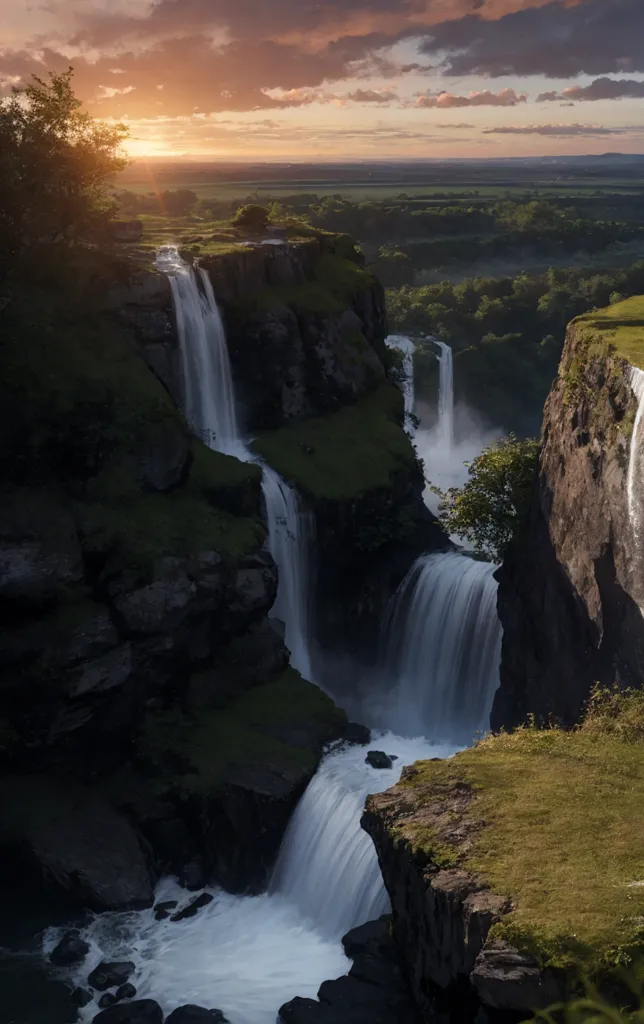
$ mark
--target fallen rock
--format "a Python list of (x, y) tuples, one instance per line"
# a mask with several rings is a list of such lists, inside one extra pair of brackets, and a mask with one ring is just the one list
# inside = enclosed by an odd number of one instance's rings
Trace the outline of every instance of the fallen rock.
[(334, 1018), (331, 1011), (313, 999), (297, 997), (280, 1007), (278, 1018), (279, 1024), (334, 1024)]
[(92, 1024), (163, 1024), (164, 1017), (160, 1006), (152, 1000), (139, 1000), (128, 1003), (118, 1004), (103, 1010), (93, 1018)]
[(178, 905), (178, 900), (171, 900), (158, 903), (154, 906), (155, 919), (159, 921), (167, 919), (170, 915), (171, 911), (175, 909)]
[(91, 1002), (93, 997), (91, 992), (86, 989), (78, 987), (72, 992), (71, 999), (72, 1003), (79, 1008), (83, 1008)]
[(39, 882), (65, 896), (70, 903), (98, 911), (139, 909), (151, 906), (153, 901), (153, 880), (137, 834), (127, 820), (108, 805), (84, 789), (67, 784), (63, 786), (43, 777), (35, 776), (6, 776), (0, 784), (0, 849), (5, 845), (24, 851), (24, 870), (34, 874)]
[(98, 1005), (99, 1009), (104, 1009), (109, 1007), (117, 1003), (117, 999), (115, 995), (109, 992), (105, 992), (98, 1001)]
[(188, 905), (171, 917), (171, 921), (177, 922), (194, 917), (198, 911), (212, 902), (214, 898), (210, 893), (202, 893), (197, 897), (190, 901)]
[(135, 987), (129, 982), (127, 982), (118, 988), (115, 994), (115, 999), (118, 1003), (123, 1000), (130, 1000), (135, 998), (137, 991)]
[(66, 933), (51, 953), (49, 958), (52, 963), (57, 966), (69, 966), (80, 963), (88, 953), (90, 948), (89, 944), (80, 938), (80, 934), (78, 930), (71, 930)]
[(129, 961), (119, 962), (109, 962), (103, 961), (89, 974), (88, 981), (91, 987), (101, 992), (110, 988), (114, 988), (124, 985), (135, 970), (135, 964)]
[(368, 752), (365, 762), (375, 769), (391, 769), (393, 766), (393, 762), (389, 755), (382, 751), (373, 750)]
[(227, 1019), (220, 1010), (214, 1009), (207, 1009), (194, 1005), (189, 1004), (175, 1009), (167, 1018), (165, 1024), (229, 1024)]

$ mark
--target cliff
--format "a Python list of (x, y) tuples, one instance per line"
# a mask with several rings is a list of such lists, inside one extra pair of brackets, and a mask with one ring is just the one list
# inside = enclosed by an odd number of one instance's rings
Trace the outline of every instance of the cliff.
[(504, 631), (501, 680), (492, 715), (492, 728), (515, 726), (532, 713), (540, 722), (552, 717), (570, 726), (578, 720), (593, 683), (640, 685), (644, 668), (644, 574), (637, 524), (639, 513), (639, 462), (633, 463), (634, 498), (629, 512), (628, 479), (637, 402), (632, 383), (633, 367), (644, 366), (643, 299), (636, 298), (577, 319), (570, 325), (558, 376), (545, 407), (539, 468), (527, 517), (499, 573), (499, 611)]
[(609, 990), (625, 964), (636, 970), (642, 959), (639, 820), (644, 783), (640, 701), (620, 710), (611, 704), (576, 731), (526, 729), (489, 738), (448, 760), (420, 762), (404, 770), (400, 784), (387, 792), (368, 797), (363, 826), (374, 840), (393, 910), (393, 935), (401, 950), (416, 1001), (430, 1017), (441, 1001), (463, 1008), (453, 1019), (478, 1020), (475, 997), (483, 1004), (491, 1021), (519, 1020), (565, 997), (590, 978)]
[[(149, 265), (87, 248), (55, 287), (16, 286), (3, 308), (0, 542), (0, 609), (5, 627), (0, 648), (0, 855), (21, 874), (44, 881), (67, 898), (98, 909), (149, 904), (156, 875), (170, 870), (195, 887), (212, 880), (233, 891), (262, 890), (289, 817), (328, 741), (343, 736), (347, 718), (317, 688), (291, 671), (279, 627), (269, 617), (277, 586), (277, 570), (267, 550), (260, 468), (213, 452), (192, 436), (183, 418), (179, 343), (168, 280)], [(354, 550), (366, 552), (365, 577), (377, 552), (402, 540), (413, 548), (408, 562), (399, 554), (394, 587), (432, 526), (420, 497), (422, 483), (412, 447), (402, 427), (402, 397), (386, 380), (382, 291), (347, 240), (339, 236), (277, 246), (254, 245), (203, 259), (235, 341), (238, 373), (256, 373), (259, 356), (270, 406), (248, 405), (257, 422), (279, 428), (261, 432), (256, 449), (298, 486), (318, 519), (319, 537), (329, 538), (334, 587), (347, 571)], [(261, 354), (256, 327), (278, 318), (289, 327), (277, 349)], [(103, 837), (107, 852), (99, 871), (94, 870), (93, 837)]]

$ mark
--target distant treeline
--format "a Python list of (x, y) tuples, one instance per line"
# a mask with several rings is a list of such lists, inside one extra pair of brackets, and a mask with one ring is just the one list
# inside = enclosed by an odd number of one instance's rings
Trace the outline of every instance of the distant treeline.
[[(451, 344), (455, 353), (455, 380), (457, 392), (496, 425), (528, 437), (539, 432), (543, 404), (556, 374), (568, 323), (575, 317), (594, 308), (601, 308), (631, 295), (644, 293), (644, 260), (627, 268), (611, 270), (600, 273), (575, 269), (551, 269), (545, 274), (521, 274), (514, 278), (473, 278), (456, 285), (444, 283), (416, 288), (406, 286), (388, 291), (388, 309), (391, 332), (413, 335), (434, 334)], [(417, 359), (417, 372), (428, 384), (436, 375), (436, 359), (429, 349)]]

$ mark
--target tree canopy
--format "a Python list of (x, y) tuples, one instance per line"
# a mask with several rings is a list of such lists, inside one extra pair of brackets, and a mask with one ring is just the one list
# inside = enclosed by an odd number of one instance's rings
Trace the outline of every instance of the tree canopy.
[(520, 439), (511, 434), (508, 438), (500, 440), (485, 449), (468, 466), (469, 478), (463, 487), (441, 492), (440, 519), (449, 533), (465, 538), (473, 544), (478, 554), (501, 562), (519, 520), (526, 513), (538, 456), (539, 443), (536, 438)]
[(108, 188), (111, 177), (127, 163), (120, 148), (128, 132), (124, 125), (98, 121), (83, 109), (72, 88), (73, 68), (63, 73), (50, 73), (47, 80), (36, 77), (26, 88), (15, 90), (12, 97), (0, 105), (0, 274), (6, 274), (20, 257), (30, 253), (35, 246), (70, 242), (89, 235), (112, 214), (115, 205)]

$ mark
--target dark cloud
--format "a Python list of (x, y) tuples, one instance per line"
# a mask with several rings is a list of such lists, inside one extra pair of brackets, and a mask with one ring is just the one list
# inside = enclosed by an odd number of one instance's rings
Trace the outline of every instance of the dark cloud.
[(527, 102), (527, 95), (517, 93), (514, 89), (506, 88), (497, 93), (487, 90), (470, 92), (467, 96), (456, 95), (445, 91), (438, 94), (427, 94), (419, 96), (414, 103), (415, 107), (442, 109), (479, 106), (513, 107), (521, 103)]
[(564, 0), (554, 0), (544, 6), (518, 10), (495, 21), (476, 15), (448, 21), (435, 27), (421, 46), (424, 53), (440, 56), (445, 74), (461, 76), (475, 74), (493, 77), (509, 75), (545, 75), (549, 77), (573, 77), (583, 73), (594, 75), (644, 70), (644, 3), (640, 0), (585, 0), (572, 6)]
[(483, 134), (490, 135), (535, 135), (556, 137), (620, 135), (635, 131), (641, 131), (641, 128), (619, 128), (599, 127), (581, 124), (567, 124), (559, 125), (547, 124), (545, 125), (515, 126), (508, 126), (485, 129)]
[(564, 89), (561, 93), (553, 92), (542, 93), (538, 98), (538, 102), (549, 102), (563, 100), (571, 102), (610, 100), (625, 98), (644, 98), (644, 81), (633, 79), (612, 79), (604, 77), (595, 80), (587, 86), (574, 86)]

